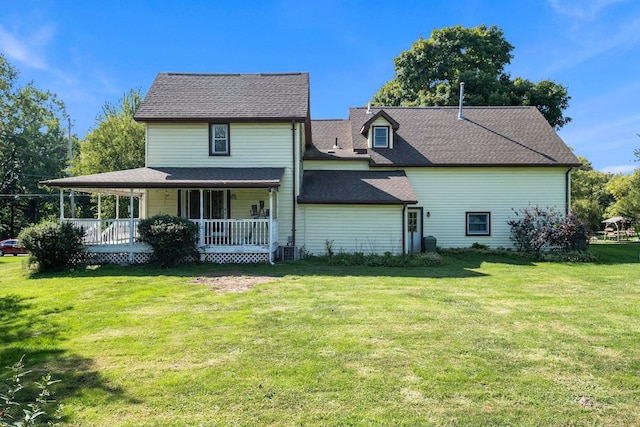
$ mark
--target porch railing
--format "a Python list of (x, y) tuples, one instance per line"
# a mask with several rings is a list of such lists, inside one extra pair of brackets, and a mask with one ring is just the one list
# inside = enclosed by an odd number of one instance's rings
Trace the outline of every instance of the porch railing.
[[(223, 220), (202, 220), (203, 227), (199, 232), (199, 245), (225, 246), (258, 245), (262, 246), (277, 242), (278, 237), (278, 220), (273, 220), (269, 228), (269, 219), (227, 219)], [(67, 221), (84, 230), (83, 243), (89, 245), (108, 245), (129, 244), (131, 233), (130, 227), (132, 221), (128, 219), (64, 219)], [(133, 219), (133, 232), (134, 242), (138, 235), (138, 229), (139, 219)], [(201, 220), (190, 220), (199, 226)]]
[[(228, 219), (226, 220), (203, 220), (203, 229), (201, 235), (204, 240), (204, 245), (265, 245), (269, 244), (269, 219)], [(194, 223), (199, 224), (200, 220), (192, 220)]]
[[(66, 219), (64, 220), (71, 223), (76, 227), (84, 229), (83, 243), (89, 245), (107, 245), (126, 244), (130, 243), (131, 233), (131, 219)], [(139, 219), (133, 219), (133, 235), (134, 239), (138, 237), (138, 229)]]

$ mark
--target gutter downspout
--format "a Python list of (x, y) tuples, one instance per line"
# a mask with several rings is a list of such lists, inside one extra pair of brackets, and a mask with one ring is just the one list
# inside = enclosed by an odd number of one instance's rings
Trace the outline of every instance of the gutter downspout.
[(570, 167), (566, 173), (565, 178), (565, 215), (568, 215), (570, 212), (570, 207), (571, 201), (570, 194), (571, 182), (570, 175), (572, 168)]
[(406, 227), (407, 203), (403, 204), (402, 219), (402, 248), (402, 253), (403, 255), (407, 253), (406, 248), (406, 231), (405, 233)]
[(273, 255), (274, 251), (273, 244), (274, 239), (273, 232), (273, 188), (269, 188), (269, 218), (268, 229), (269, 235), (268, 239), (269, 253), (269, 261), (270, 265), (274, 265)]
[(292, 120), (292, 179), (292, 233), (292, 240), (291, 244), (295, 247), (296, 241), (296, 186), (297, 178), (296, 180), (297, 170), (296, 147), (296, 142), (295, 133), (296, 129), (295, 124), (295, 120)]

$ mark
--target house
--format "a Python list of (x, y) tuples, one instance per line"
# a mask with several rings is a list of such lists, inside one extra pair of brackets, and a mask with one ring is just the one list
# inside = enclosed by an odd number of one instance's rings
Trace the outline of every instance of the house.
[[(250, 262), (273, 261), (281, 252), (293, 257), (298, 253), (325, 254), (329, 247), (334, 251), (396, 254), (420, 251), (424, 236), (434, 236), (441, 247), (465, 247), (477, 242), (493, 247), (511, 247), (507, 222), (519, 210), (530, 205), (570, 209), (570, 169), (581, 164), (535, 107), (367, 107), (350, 109), (348, 120), (311, 120), (308, 73), (256, 74), (207, 74), (159, 73), (134, 118), (146, 125), (146, 164), (144, 168), (45, 181), (46, 186), (111, 195), (128, 196), (132, 213), (137, 202), (141, 218), (163, 213), (186, 217), (200, 225), (199, 247), (202, 259), (214, 262)], [(61, 219), (85, 226), (88, 251), (101, 260), (139, 262), (148, 258), (149, 249), (135, 241), (137, 219), (65, 219), (61, 196)]]

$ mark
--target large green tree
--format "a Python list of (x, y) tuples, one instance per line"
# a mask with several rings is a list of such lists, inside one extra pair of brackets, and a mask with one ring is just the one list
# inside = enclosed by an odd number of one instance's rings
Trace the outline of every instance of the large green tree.
[[(116, 104), (107, 103), (103, 106), (101, 114), (97, 118), (94, 127), (80, 143), (80, 152), (76, 159), (73, 170), (75, 175), (84, 175), (143, 167), (145, 163), (145, 129), (143, 124), (134, 121), (134, 116), (142, 100), (140, 89), (133, 89), (123, 95)], [(107, 216), (115, 216), (115, 202), (108, 198), (103, 201), (102, 212)], [(128, 204), (120, 204), (120, 215), (127, 215), (126, 209)], [(98, 206), (94, 205), (92, 209), (96, 210)]]
[(374, 105), (402, 106), (423, 106), (458, 105), (460, 83), (465, 82), (465, 105), (515, 105), (536, 106), (554, 128), (559, 129), (572, 119), (563, 115), (570, 99), (566, 88), (549, 80), (543, 80), (537, 83), (519, 77), (512, 80), (510, 74), (504, 70), (513, 57), (511, 52), (514, 48), (505, 38), (502, 30), (496, 26), (467, 28), (459, 26), (433, 30), (429, 39), (420, 38), (407, 50), (394, 59), (395, 76), (381, 87), (371, 100)]
[(608, 183), (615, 175), (594, 170), (591, 163), (585, 157), (578, 157), (582, 164), (581, 167), (573, 170), (571, 176), (571, 193), (572, 209), (580, 218), (586, 222), (593, 231), (601, 230), (601, 222), (606, 214), (606, 210), (615, 200), (614, 196), (609, 189)]
[(615, 198), (615, 202), (607, 208), (606, 213), (609, 216), (621, 216), (629, 218), (638, 226), (640, 223), (640, 169), (636, 169), (632, 175), (627, 175), (619, 174), (614, 176), (608, 183), (607, 188)]
[(134, 121), (134, 115), (142, 100), (141, 91), (132, 89), (121, 98), (115, 105), (107, 102), (103, 107), (101, 114), (96, 118), (95, 126), (80, 143), (80, 153), (74, 168), (74, 174), (83, 175), (135, 168), (144, 166), (145, 152), (145, 134), (144, 125)]
[(57, 203), (45, 189), (40, 188), (38, 184), (40, 180), (55, 178), (62, 176), (67, 165), (67, 140), (60, 121), (66, 116), (64, 104), (51, 92), (37, 89), (32, 82), (20, 87), (18, 83), (19, 72), (0, 53), (0, 201), (1, 237), (11, 236), (15, 237), (22, 227), (33, 223), (50, 214)]

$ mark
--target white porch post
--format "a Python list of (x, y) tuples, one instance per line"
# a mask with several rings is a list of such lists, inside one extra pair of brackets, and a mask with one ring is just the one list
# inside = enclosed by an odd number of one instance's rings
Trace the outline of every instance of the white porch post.
[(115, 217), (117, 219), (119, 219), (119, 197), (120, 196), (116, 195), (116, 200)]
[(100, 220), (101, 218), (101, 193), (98, 193), (98, 206), (97, 219)]
[(64, 195), (62, 187), (60, 190), (60, 200), (59, 204), (60, 210), (60, 221), (62, 222), (64, 219)]
[[(199, 188), (199, 197), (200, 201), (199, 206), (199, 244), (204, 247), (205, 244), (205, 240), (204, 217), (204, 190)], [(201, 254), (201, 261), (204, 261), (204, 254)]]
[(133, 200), (134, 198), (133, 193), (133, 189), (130, 189), (130, 208), (129, 229), (130, 227), (129, 234), (129, 245), (130, 247), (129, 260), (132, 265), (134, 261), (133, 242), (134, 244), (134, 204)]
[(273, 189), (269, 187), (269, 223), (268, 227), (269, 233), (268, 241), (269, 259), (269, 263), (273, 265)]

